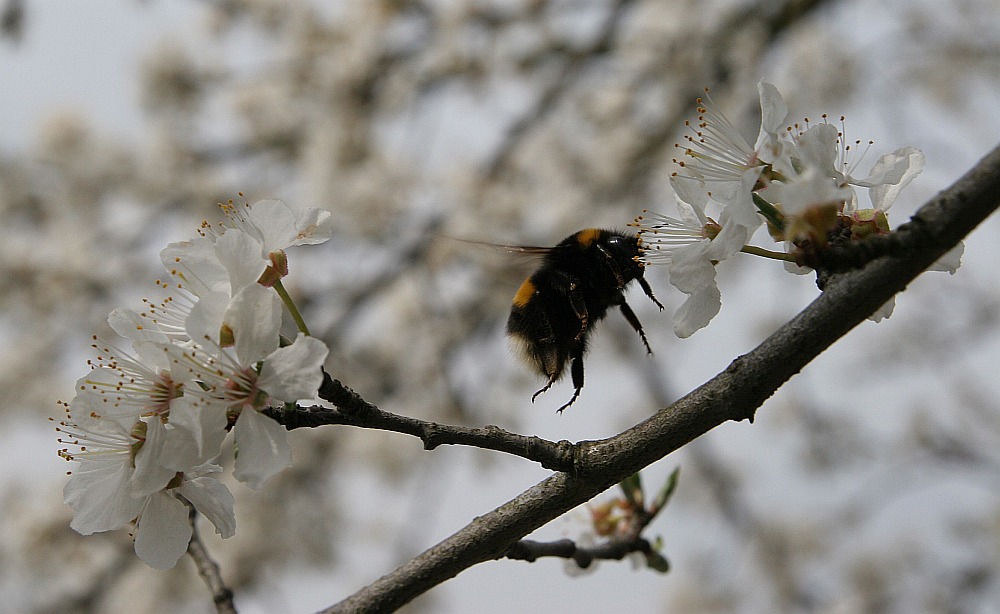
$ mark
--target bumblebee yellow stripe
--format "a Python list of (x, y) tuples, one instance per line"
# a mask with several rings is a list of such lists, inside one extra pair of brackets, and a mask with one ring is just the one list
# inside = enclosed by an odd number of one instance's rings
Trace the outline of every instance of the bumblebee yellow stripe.
[(518, 290), (513, 300), (513, 305), (517, 307), (524, 307), (533, 297), (536, 291), (536, 287), (529, 276), (522, 284)]
[(578, 231), (575, 236), (578, 242), (583, 248), (587, 248), (600, 238), (602, 231), (598, 228), (589, 228)]

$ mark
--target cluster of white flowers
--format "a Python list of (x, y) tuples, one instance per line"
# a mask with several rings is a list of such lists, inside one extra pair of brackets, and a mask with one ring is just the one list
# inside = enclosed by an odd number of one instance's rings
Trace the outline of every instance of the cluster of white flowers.
[[(721, 295), (715, 279), (715, 265), (740, 251), (783, 260), (789, 272), (808, 272), (809, 256), (839, 241), (853, 240), (890, 231), (886, 214), (903, 188), (923, 169), (924, 156), (920, 150), (906, 146), (879, 158), (865, 178), (854, 174), (872, 143), (859, 152), (860, 141), (849, 142), (841, 129), (828, 122), (825, 115), (819, 124), (787, 125), (788, 109), (775, 86), (762, 81), (758, 85), (762, 121), (756, 143), (752, 146), (723, 114), (713, 107), (710, 97), (699, 100), (699, 117), (686, 141), (680, 172), (670, 177), (679, 213), (676, 218), (650, 212), (636, 219), (646, 264), (667, 264), (672, 284), (689, 296), (673, 317), (675, 334), (685, 338), (708, 324), (721, 308)], [(772, 237), (786, 245), (784, 253), (746, 246), (751, 237), (765, 222)], [(963, 248), (961, 244), (933, 268), (953, 272), (958, 268)], [(860, 208), (856, 189), (867, 188), (872, 207)], [(877, 321), (891, 313), (892, 301), (872, 317)], [(720, 210), (717, 220), (709, 217), (705, 210), (710, 206)]]
[(170, 569), (185, 552), (192, 534), (188, 504), (208, 518), (224, 539), (235, 534), (234, 498), (217, 476), (223, 469), (217, 464), (228, 430), (232, 430), (237, 451), (233, 476), (255, 488), (292, 463), (285, 428), (259, 411), (272, 404), (315, 398), (322, 381), (322, 366), (329, 352), (325, 344), (301, 331), (293, 343), (282, 345), (279, 331), (284, 293), (280, 280), (288, 271), (284, 250), (295, 245), (323, 243), (332, 235), (330, 212), (267, 200), (252, 205), (223, 205), (228, 221), (218, 228), (204, 223), (196, 239), (167, 245), (160, 256), (173, 281), (162, 285), (177, 290), (177, 296), (139, 312), (119, 307), (109, 315), (109, 325), (131, 343), (131, 352), (94, 339), (98, 356), (89, 374), (77, 381), (76, 396), (65, 406), (67, 417), (59, 426), (62, 457), (79, 463), (64, 490), (65, 500), (75, 513), (71, 526), (82, 535), (118, 529), (134, 522), (135, 552), (153, 568)]

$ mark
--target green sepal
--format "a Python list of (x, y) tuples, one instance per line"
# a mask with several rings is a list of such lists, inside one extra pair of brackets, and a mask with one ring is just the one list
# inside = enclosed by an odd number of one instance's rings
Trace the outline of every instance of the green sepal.
[(643, 494), (640, 474), (638, 472), (627, 477), (620, 482), (620, 486), (627, 501), (636, 509), (644, 509), (643, 505)]
[(671, 472), (664, 485), (659, 492), (654, 502), (653, 513), (657, 513), (665, 507), (669, 501), (677, 487), (679, 479), (680, 465)]
[(783, 231), (785, 225), (783, 213), (773, 205), (755, 192), (751, 194), (753, 201), (758, 210), (770, 226), (774, 228), (779, 233)]
[(645, 553), (646, 561), (648, 567), (653, 570), (662, 573), (668, 573), (670, 569), (670, 564), (667, 558), (659, 552), (663, 545), (663, 539), (658, 535), (649, 552)]

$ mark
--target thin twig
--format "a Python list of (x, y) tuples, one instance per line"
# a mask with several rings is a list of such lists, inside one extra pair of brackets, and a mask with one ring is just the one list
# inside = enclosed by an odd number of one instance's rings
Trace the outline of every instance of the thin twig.
[(320, 390), (320, 397), (336, 405), (336, 409), (319, 406), (303, 407), (275, 407), (267, 409), (265, 413), (289, 429), (330, 425), (344, 425), (403, 433), (420, 438), (426, 450), (432, 450), (441, 445), (464, 445), (508, 453), (536, 462), (550, 470), (573, 472), (577, 446), (566, 440), (554, 442), (537, 437), (513, 433), (492, 425), (479, 428), (445, 425), (387, 412), (366, 401), (355, 392), (324, 373), (325, 380)]
[(563, 539), (550, 542), (540, 542), (532, 540), (518, 540), (505, 555), (507, 559), (534, 562), (539, 558), (546, 557), (553, 557), (573, 560), (579, 568), (586, 569), (596, 560), (621, 560), (636, 551), (646, 555), (654, 550), (648, 540), (640, 537), (635, 537), (628, 539), (611, 539), (593, 546), (580, 546), (570, 539)]
[(189, 519), (192, 529), (192, 535), (188, 548), (188, 552), (195, 564), (199, 574), (203, 579), (212, 594), (213, 601), (219, 614), (238, 614), (234, 602), (234, 593), (223, 581), (219, 566), (209, 555), (200, 537), (197, 527), (197, 512), (194, 507), (189, 505)]

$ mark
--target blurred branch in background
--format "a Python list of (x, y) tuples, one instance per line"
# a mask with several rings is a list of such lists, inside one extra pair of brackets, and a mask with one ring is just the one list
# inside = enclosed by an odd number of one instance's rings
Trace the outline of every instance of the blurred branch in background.
[(20, 42), (22, 38), (25, 18), (24, 0), (6, 0), (0, 10), (0, 36), (10, 39), (15, 44)]

